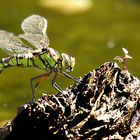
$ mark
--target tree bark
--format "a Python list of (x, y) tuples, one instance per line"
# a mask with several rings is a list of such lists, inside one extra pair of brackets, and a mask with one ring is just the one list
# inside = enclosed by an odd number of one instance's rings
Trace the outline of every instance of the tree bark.
[(27, 103), (21, 106), (18, 110), (18, 114), (12, 121), (8, 123), (0, 129), (0, 140), (66, 140), (102, 140), (100, 139), (108, 140), (136, 140), (140, 139), (140, 83), (139, 79), (135, 77), (127, 70), (121, 70), (116, 63), (112, 62), (106, 62), (98, 68), (86, 74), (76, 83), (65, 90), (63, 94), (59, 93), (55, 95), (50, 95), (44, 94), (41, 98), (36, 101)]

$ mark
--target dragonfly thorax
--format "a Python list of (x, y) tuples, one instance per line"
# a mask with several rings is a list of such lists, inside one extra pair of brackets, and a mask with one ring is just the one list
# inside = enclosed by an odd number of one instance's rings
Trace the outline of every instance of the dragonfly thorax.
[(72, 56), (70, 56), (64, 53), (61, 54), (62, 60), (62, 70), (63, 68), (66, 72), (70, 72), (74, 70), (73, 69), (75, 65), (75, 58)]

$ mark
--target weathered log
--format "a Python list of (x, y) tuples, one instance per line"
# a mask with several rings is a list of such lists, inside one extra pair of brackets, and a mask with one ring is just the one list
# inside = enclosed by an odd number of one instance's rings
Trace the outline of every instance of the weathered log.
[[(15, 140), (99, 140), (103, 139), (116, 140), (133, 140), (140, 139), (140, 83), (139, 79), (135, 77), (126, 69), (121, 70), (116, 63), (112, 62), (106, 62), (100, 67), (85, 75), (79, 81), (81, 82), (76, 83), (72, 86), (66, 89), (63, 94), (59, 93), (55, 95), (50, 95), (44, 94), (41, 99), (34, 102), (30, 102), (25, 104), (20, 107), (17, 115), (11, 122), (11, 123), (3, 127), (0, 131), (1, 139), (10, 140), (14, 139)], [(4, 137), (1, 135), (4, 134)]]

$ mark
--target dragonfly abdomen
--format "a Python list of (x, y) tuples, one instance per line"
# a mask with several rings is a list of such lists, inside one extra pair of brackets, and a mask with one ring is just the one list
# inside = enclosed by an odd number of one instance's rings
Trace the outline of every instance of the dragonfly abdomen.
[(5, 68), (17, 66), (22, 67), (33, 67), (32, 55), (30, 54), (16, 54), (14, 55), (9, 57), (3, 58), (0, 60), (0, 72), (2, 72)]
[(8, 57), (6, 58), (2, 58), (0, 61), (0, 72), (2, 72), (5, 68), (9, 67), (9, 64), (7, 63), (11, 58), (12, 60), (12, 57)]
[(31, 54), (33, 53), (21, 54), (16, 54), (12, 56), (4, 58), (3, 57), (0, 61), (0, 72), (2, 72), (5, 68), (17, 66), (18, 67), (36, 67), (40, 69), (47, 70), (51, 70), (53, 68), (58, 68), (58, 62), (56, 62), (50, 54), (46, 52), (41, 52), (43, 53), (35, 53)]

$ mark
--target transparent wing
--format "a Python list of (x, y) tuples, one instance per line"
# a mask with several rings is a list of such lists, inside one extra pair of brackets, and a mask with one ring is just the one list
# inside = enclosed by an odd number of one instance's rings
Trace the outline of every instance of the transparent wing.
[(41, 33), (46, 34), (47, 24), (47, 20), (44, 18), (38, 15), (32, 15), (30, 16), (25, 19), (24, 20), (21, 25), (22, 30), (26, 33), (39, 34), (43, 34)]
[(46, 35), (40, 34), (22, 34), (20, 35), (19, 36), (19, 37), (27, 41), (32, 44), (35, 48), (39, 49), (42, 48), (40, 49), (45, 48), (49, 46), (49, 41)]
[(26, 53), (30, 51), (31, 53), (32, 49), (31, 48), (27, 48), (18, 37), (13, 34), (13, 33), (2, 30), (0, 30), (0, 48), (6, 52), (8, 54), (24, 53)]
[(38, 15), (33, 15), (28, 17), (22, 22), (21, 27), (24, 32), (24, 34), (19, 35), (19, 37), (24, 39), (29, 42), (36, 48), (38, 49), (39, 48), (45, 48), (49, 46), (49, 40), (46, 33), (47, 25), (47, 20), (44, 18)]

